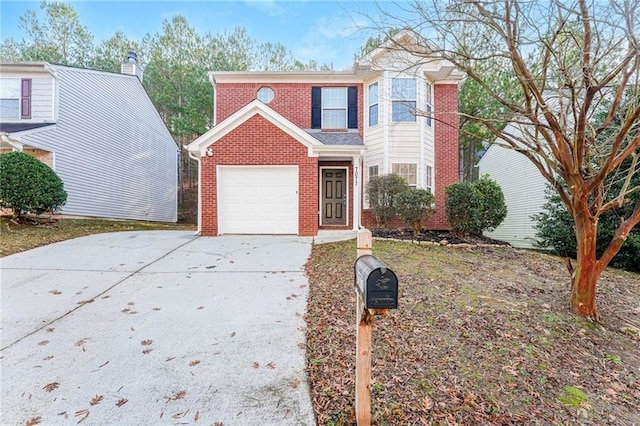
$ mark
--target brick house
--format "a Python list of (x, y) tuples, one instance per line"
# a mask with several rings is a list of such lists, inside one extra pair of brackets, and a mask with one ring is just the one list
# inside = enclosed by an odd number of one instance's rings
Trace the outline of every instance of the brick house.
[(430, 189), (436, 196), (436, 213), (427, 225), (430, 229), (447, 229), (444, 208), (444, 188), (458, 179), (458, 83), (464, 77), (449, 62), (425, 57), (416, 58), (396, 47), (426, 42), (410, 31), (403, 31), (355, 63), (352, 69), (344, 71), (282, 72), (210, 72), (209, 77), (214, 89), (214, 114), (216, 126), (188, 145), (189, 154), (200, 162), (199, 232), (211, 236), (231, 233), (316, 235), (319, 229), (354, 229), (375, 224), (364, 195), (364, 187), (370, 177), (394, 172), (404, 177), (411, 186)]

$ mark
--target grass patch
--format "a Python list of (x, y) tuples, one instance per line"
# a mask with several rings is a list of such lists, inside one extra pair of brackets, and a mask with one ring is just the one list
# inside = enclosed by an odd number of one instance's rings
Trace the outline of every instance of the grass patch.
[(196, 230), (195, 226), (182, 224), (154, 222), (121, 220), (95, 219), (78, 219), (64, 218), (52, 220), (42, 220), (31, 223), (15, 223), (7, 217), (0, 217), (0, 257), (6, 256), (41, 246), (74, 238), (95, 234), (109, 232), (155, 230)]

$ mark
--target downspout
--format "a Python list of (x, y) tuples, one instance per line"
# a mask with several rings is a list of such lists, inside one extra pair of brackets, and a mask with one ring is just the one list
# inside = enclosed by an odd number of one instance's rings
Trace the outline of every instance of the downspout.
[(2, 133), (1, 136), (1, 140), (5, 143), (11, 146), (14, 150), (14, 151), (23, 152), (23, 148), (24, 146), (19, 140), (9, 137), (7, 133)]
[[(203, 153), (199, 151), (197, 156), (191, 151), (188, 152), (189, 158), (196, 160), (198, 164), (198, 200), (197, 223), (197, 229), (195, 233), (197, 235), (201, 235), (202, 231), (202, 163), (201, 158)], [(216, 83), (214, 77), (209, 73), (208, 78), (213, 87), (212, 124), (212, 129), (216, 124)]]
[(364, 195), (363, 182), (363, 160), (365, 152), (365, 148), (361, 149), (358, 157), (354, 157), (353, 161), (355, 168), (355, 190), (357, 191), (357, 195), (354, 199), (354, 208), (355, 212), (354, 223), (354, 230), (356, 231), (363, 228), (361, 221), (362, 217), (362, 200)]
[(197, 230), (195, 231), (195, 235), (201, 235), (201, 218), (202, 202), (201, 191), (202, 183), (201, 179), (202, 173), (201, 160), (201, 156), (197, 156), (192, 153), (194, 152), (188, 151), (189, 158), (197, 161), (198, 165), (198, 200), (197, 223)]

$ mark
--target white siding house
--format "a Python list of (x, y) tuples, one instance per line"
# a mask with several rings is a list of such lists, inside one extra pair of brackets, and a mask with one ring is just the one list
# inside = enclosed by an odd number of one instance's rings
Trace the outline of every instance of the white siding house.
[(0, 121), (1, 151), (18, 150), (32, 154), (52, 167), (64, 183), (69, 198), (59, 213), (70, 215), (175, 222), (177, 218), (177, 174), (178, 148), (136, 75), (112, 73), (41, 63), (2, 63), (0, 67), (0, 83), (13, 84), (11, 80), (30, 81), (30, 91), (21, 93), (18, 115), (4, 108)]
[(523, 155), (514, 150), (503, 147), (497, 144), (492, 144), (478, 163), (480, 177), (486, 173), (502, 187), (508, 211), (505, 220), (492, 232), (485, 232), (485, 236), (508, 242), (515, 247), (534, 248), (535, 234), (534, 223), (531, 219), (531, 215), (540, 212), (545, 201), (544, 194), (547, 182), (542, 176), (536, 167)]

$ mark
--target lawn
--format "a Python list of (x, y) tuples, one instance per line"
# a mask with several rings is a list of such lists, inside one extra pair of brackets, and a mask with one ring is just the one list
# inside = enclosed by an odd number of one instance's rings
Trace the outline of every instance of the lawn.
[(0, 217), (0, 257), (2, 257), (52, 243), (88, 235), (107, 232), (150, 230), (196, 230), (195, 225), (167, 223), (138, 221), (98, 219), (71, 219), (67, 218), (54, 220), (42, 219), (36, 223), (18, 223), (11, 221), (9, 217)]
[[(594, 323), (575, 316), (568, 307), (569, 278), (562, 259), (536, 252), (505, 247), (458, 248), (393, 241), (374, 240), (373, 253), (397, 273), (400, 284), (399, 308), (385, 317), (375, 317), (373, 327), (372, 380), (372, 413), (375, 425), (477, 425), (568, 424), (631, 425), (640, 423), (640, 275), (613, 269), (606, 270), (599, 283), (598, 302), (601, 323)], [(318, 425), (355, 425), (355, 294), (353, 288), (353, 266), (356, 250), (355, 241), (315, 245), (307, 266), (310, 288), (307, 315), (307, 368)]]

